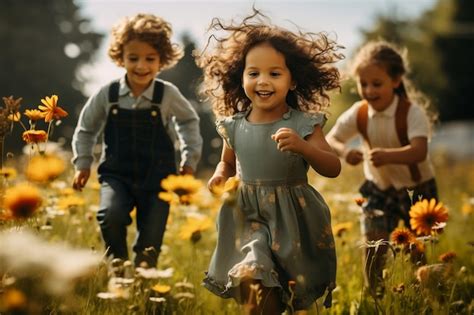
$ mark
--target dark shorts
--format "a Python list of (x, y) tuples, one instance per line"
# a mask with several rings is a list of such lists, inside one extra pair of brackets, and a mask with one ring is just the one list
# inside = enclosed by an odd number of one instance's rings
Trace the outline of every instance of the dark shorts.
[[(366, 200), (362, 206), (363, 211), (361, 219), (361, 230), (364, 235), (374, 232), (392, 232), (398, 225), (401, 219), (406, 227), (410, 228), (409, 218), (409, 211), (412, 205), (422, 199), (429, 199), (434, 198), (438, 200), (437, 186), (434, 178), (422, 183), (411, 189), (403, 189), (397, 190), (392, 187), (386, 190), (380, 190), (372, 181), (365, 181), (359, 191)], [(413, 193), (412, 197), (410, 199), (410, 193)]]

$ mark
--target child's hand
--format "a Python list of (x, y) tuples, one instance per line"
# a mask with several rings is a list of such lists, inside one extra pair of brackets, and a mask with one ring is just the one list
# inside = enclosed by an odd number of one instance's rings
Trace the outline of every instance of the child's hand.
[(370, 150), (368, 154), (369, 159), (372, 164), (376, 167), (382, 166), (389, 163), (388, 157), (389, 154), (384, 149), (380, 148), (375, 148), (371, 150)]
[(354, 165), (356, 165), (363, 161), (363, 153), (360, 151), (356, 149), (350, 149), (345, 156), (345, 160), (348, 164), (356, 166)]
[(281, 128), (276, 131), (277, 132), (270, 137), (277, 142), (277, 149), (283, 152), (286, 151), (290, 151), (296, 153), (301, 153), (302, 147), (305, 143), (305, 140), (302, 139), (297, 132), (290, 128)]
[(83, 169), (85, 170), (80, 170), (76, 171), (73, 181), (73, 189), (80, 191), (82, 191), (82, 188), (84, 188), (90, 176), (90, 169)]
[(219, 175), (213, 175), (208, 182), (207, 186), (209, 190), (209, 191), (213, 192), (215, 188), (216, 187), (220, 186), (224, 186), (225, 183), (227, 179), (225, 176)]

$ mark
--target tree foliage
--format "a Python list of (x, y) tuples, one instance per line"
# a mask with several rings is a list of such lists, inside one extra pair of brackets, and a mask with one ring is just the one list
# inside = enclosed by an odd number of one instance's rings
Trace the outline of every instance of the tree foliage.
[[(17, 0), (1, 0), (0, 5), (0, 42), (2, 42), (2, 56), (0, 60), (0, 96), (8, 96), (23, 97), (22, 108), (33, 108), (40, 104), (42, 98), (56, 93), (59, 97), (59, 104), (69, 112), (71, 118), (66, 118), (61, 126), (61, 135), (67, 138), (71, 136), (76, 115), (85, 99), (81, 91), (87, 78), (81, 78), (78, 74), (78, 70), (81, 65), (90, 61), (99, 46), (102, 36), (91, 29), (90, 20), (81, 16), (79, 8), (74, 1), (52, 0), (37, 1)], [(18, 140), (10, 140), (9, 148), (17, 149), (23, 144)], [(53, 139), (60, 135), (58, 131), (58, 134), (53, 134)], [(15, 136), (9, 138), (20, 139)]]
[(200, 81), (203, 75), (202, 71), (196, 64), (193, 55), (195, 48), (195, 44), (188, 34), (184, 34), (181, 39), (184, 49), (185, 56), (180, 60), (176, 66), (161, 73), (158, 77), (171, 82), (176, 85), (184, 96), (194, 104), (200, 117), (200, 124), (201, 134), (203, 138), (203, 150), (199, 168), (205, 168), (214, 167), (220, 159), (220, 153), (221, 141), (216, 131), (214, 121), (215, 119), (210, 109), (210, 105), (201, 99), (198, 90)]
[(474, 2), (466, 0), (438, 0), (434, 7), (422, 14), (420, 18), (412, 20), (399, 17), (396, 13), (396, 8), (386, 15), (382, 14), (377, 17), (373, 27), (362, 31), (364, 42), (369, 40), (384, 39), (407, 49), (407, 58), (410, 64), (410, 70), (409, 77), (416, 87), (430, 98), (434, 107), (438, 110), (441, 121), (474, 119), (474, 106), (470, 105), (474, 96), (472, 86), (473, 60), (467, 56), (474, 56)]

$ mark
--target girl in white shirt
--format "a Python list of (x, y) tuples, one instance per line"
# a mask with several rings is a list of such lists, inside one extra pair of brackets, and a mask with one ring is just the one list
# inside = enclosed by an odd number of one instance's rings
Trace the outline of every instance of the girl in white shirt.
[[(365, 181), (359, 190), (366, 201), (362, 204), (363, 212), (361, 223), (362, 232), (366, 240), (373, 241), (382, 239), (388, 240), (390, 234), (398, 225), (401, 219), (409, 229), (409, 211), (413, 200), (437, 198), (437, 189), (432, 165), (428, 155), (428, 141), (430, 134), (430, 119), (426, 110), (417, 104), (411, 103), (410, 99), (420, 101), (414, 96), (421, 93), (408, 93), (408, 82), (404, 77), (407, 71), (407, 64), (402, 55), (393, 45), (383, 41), (368, 42), (361, 48), (354, 60), (352, 71), (357, 83), (358, 92), (362, 100), (357, 102), (340, 116), (327, 136), (328, 141), (338, 155), (351, 165), (356, 165), (363, 162)], [(367, 263), (365, 267), (366, 281), (371, 291), (376, 294), (383, 293), (381, 277), (387, 246), (381, 246), (375, 253), (373, 248), (367, 248), (365, 260)], [(346, 144), (358, 134), (363, 138), (363, 148), (354, 148)], [(408, 190), (415, 191), (411, 199)]]

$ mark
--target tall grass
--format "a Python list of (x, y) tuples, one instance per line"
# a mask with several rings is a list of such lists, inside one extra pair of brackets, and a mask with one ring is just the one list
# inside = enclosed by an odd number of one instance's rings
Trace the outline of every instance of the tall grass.
[[(473, 161), (455, 162), (437, 154), (434, 159), (441, 200), (449, 210), (449, 220), (442, 234), (425, 240), (428, 265), (440, 264), (444, 269), (427, 271), (431, 282), (416, 278), (417, 267), (411, 263), (408, 256), (400, 250), (389, 251), (384, 277), (386, 290), (383, 298), (375, 299), (364, 290), (363, 273), (363, 245), (359, 229), (360, 209), (353, 200), (358, 197), (357, 190), (363, 179), (361, 169), (344, 165), (342, 174), (336, 179), (322, 178), (310, 172), (310, 182), (324, 197), (331, 208), (338, 260), (337, 287), (333, 295), (333, 307), (325, 310), (319, 301), (309, 310), (308, 314), (472, 314), (474, 310), (473, 252), (474, 236), (472, 232), (474, 200), (474, 165)], [(156, 275), (138, 271), (127, 263), (115, 261), (116, 269), (110, 267), (112, 263), (104, 258), (91, 273), (77, 280), (73, 293), (66, 296), (53, 297), (41, 306), (43, 312), (53, 314), (71, 313), (78, 314), (237, 314), (241, 312), (233, 300), (222, 300), (202, 288), (201, 284), (216, 241), (215, 227), (195, 227), (189, 238), (183, 239), (183, 228), (191, 217), (200, 218), (204, 217), (215, 218), (219, 204), (203, 192), (204, 203), (197, 205), (174, 205), (165, 236), (164, 243)], [(44, 200), (42, 207), (33, 217), (25, 220), (0, 219), (0, 229), (7, 233), (12, 230), (27, 229), (52, 244), (63, 242), (76, 249), (87, 249), (100, 255), (104, 250), (95, 216), (98, 204), (98, 187), (92, 180), (82, 193), (73, 192), (68, 189), (73, 170), (69, 169), (54, 180), (39, 184)], [(21, 283), (12, 281), (8, 271), (0, 268), (0, 312), (27, 314), (29, 300), (36, 300)], [(13, 309), (8, 309), (11, 297), (6, 294), (14, 288), (22, 292), (24, 299)], [(12, 187), (25, 179), (21, 173), (16, 179), (1, 178), (2, 195), (7, 187)], [(441, 263), (438, 256), (447, 252), (454, 252), (456, 257), (450, 263)], [(129, 244), (133, 242), (135, 228), (133, 223), (129, 229)], [(200, 177), (205, 182), (208, 176), (204, 172)], [(68, 203), (66, 197), (77, 196)]]

